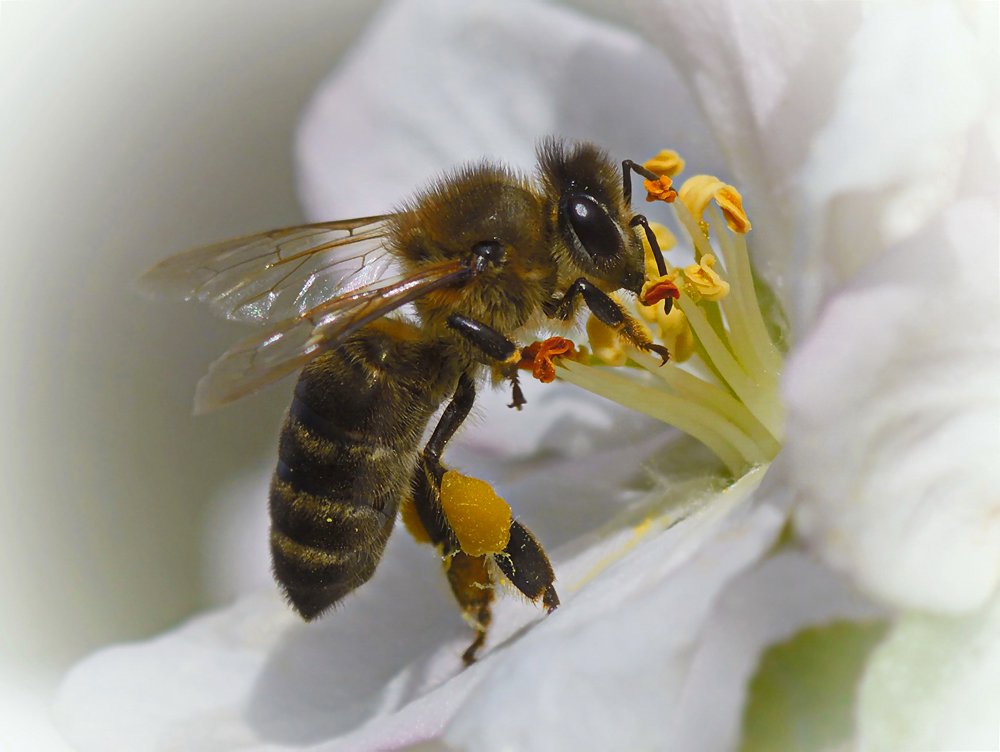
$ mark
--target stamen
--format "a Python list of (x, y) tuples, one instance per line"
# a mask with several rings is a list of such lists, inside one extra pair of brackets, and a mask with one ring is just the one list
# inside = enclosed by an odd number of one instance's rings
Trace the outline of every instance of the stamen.
[(554, 381), (556, 374), (553, 358), (561, 356), (572, 357), (575, 353), (575, 346), (573, 342), (561, 337), (552, 337), (540, 342), (536, 341), (522, 350), (522, 358), (519, 368), (532, 371), (532, 376), (545, 384)]
[(734, 187), (724, 183), (713, 176), (707, 175), (697, 175), (686, 180), (678, 193), (680, 200), (687, 208), (696, 221), (701, 222), (705, 210), (709, 202), (714, 199), (722, 211), (729, 229), (738, 234), (746, 234), (752, 228), (742, 205), (742, 197)]
[(649, 279), (645, 282), (639, 297), (640, 302), (645, 306), (652, 306), (660, 302), (667, 300), (678, 299), (680, 295), (680, 291), (675, 282), (676, 272), (672, 272), (666, 275)]
[(684, 272), (685, 281), (694, 289), (698, 298), (710, 301), (718, 301), (726, 297), (730, 290), (730, 284), (724, 280), (720, 276), (714, 269), (716, 262), (715, 256), (711, 254), (704, 254), (699, 263), (685, 267)]
[(600, 321), (595, 316), (589, 315), (586, 325), (587, 334), (594, 355), (609, 366), (623, 366), (627, 359), (627, 354), (621, 339), (615, 330)]
[(686, 362), (693, 354), (696, 348), (696, 341), (687, 317), (679, 307), (672, 307), (670, 311), (666, 312), (664, 306), (656, 306), (654, 310), (658, 327), (659, 340), (663, 342), (671, 352), (672, 360), (676, 363)]
[(649, 202), (661, 200), (671, 204), (677, 197), (677, 193), (672, 187), (672, 182), (669, 176), (664, 175), (655, 181), (648, 179), (644, 180), (644, 187), (647, 192), (646, 200)]
[(661, 176), (673, 177), (683, 171), (685, 166), (685, 162), (675, 150), (665, 150), (658, 153), (657, 156), (643, 164), (644, 167), (654, 173)]
[[(683, 183), (673, 207), (675, 218), (688, 234), (696, 262), (681, 269), (668, 267), (661, 251), (673, 248), (678, 240), (665, 228), (637, 215), (632, 224), (643, 224), (646, 230), (646, 282), (630, 312), (655, 327), (654, 342), (643, 349), (670, 351), (672, 362), (662, 364), (651, 353), (635, 348), (636, 338), (613, 330), (591, 317), (586, 326), (592, 348), (599, 361), (624, 368), (592, 368), (586, 359), (566, 358), (554, 364), (555, 349), (539, 350), (529, 366), (545, 381), (557, 376), (626, 406), (672, 424), (706, 444), (737, 477), (772, 460), (779, 450), (785, 415), (778, 388), (782, 355), (770, 337), (756, 293), (744, 235), (752, 228), (737, 190), (713, 177), (702, 174)], [(663, 152), (642, 168), (662, 177), (646, 182), (651, 199), (672, 200), (671, 179), (684, 165), (675, 152)]]

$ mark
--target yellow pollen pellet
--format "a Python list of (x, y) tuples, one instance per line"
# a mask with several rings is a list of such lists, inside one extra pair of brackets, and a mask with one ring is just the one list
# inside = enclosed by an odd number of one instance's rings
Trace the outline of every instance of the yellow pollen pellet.
[(699, 223), (710, 200), (715, 200), (722, 212), (729, 229), (737, 234), (745, 234), (751, 229), (751, 225), (742, 205), (742, 197), (734, 187), (724, 183), (711, 175), (697, 175), (686, 180), (678, 192), (678, 198)]
[(606, 364), (612, 366), (621, 366), (625, 364), (627, 357), (620, 338), (614, 330), (601, 322), (591, 314), (587, 320), (586, 329), (593, 354)]
[(504, 500), (497, 495), (489, 484), (481, 480), (462, 475), (454, 471), (446, 471), (442, 479), (440, 499), (445, 517), (455, 533), (462, 551), (472, 556), (503, 552), (510, 539), (511, 509)]
[(426, 543), (430, 544), (431, 540), (419, 518), (417, 511), (411, 497), (407, 495), (402, 501), (400, 507), (401, 518), (406, 528), (413, 538), (419, 543)]
[(644, 163), (645, 168), (658, 175), (672, 177), (683, 171), (685, 162), (675, 150), (662, 150), (653, 158)]
[(723, 299), (730, 291), (730, 284), (722, 279), (714, 269), (716, 258), (711, 254), (705, 254), (699, 263), (684, 268), (684, 275), (686, 280), (696, 291), (699, 297), (711, 301), (717, 301)]

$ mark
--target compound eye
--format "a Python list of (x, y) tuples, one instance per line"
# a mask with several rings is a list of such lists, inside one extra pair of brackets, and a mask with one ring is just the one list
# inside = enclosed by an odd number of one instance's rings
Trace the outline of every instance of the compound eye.
[(582, 194), (575, 194), (568, 197), (564, 206), (564, 214), (584, 249), (593, 259), (606, 259), (621, 253), (622, 239), (619, 230), (608, 214), (606, 210), (590, 197)]

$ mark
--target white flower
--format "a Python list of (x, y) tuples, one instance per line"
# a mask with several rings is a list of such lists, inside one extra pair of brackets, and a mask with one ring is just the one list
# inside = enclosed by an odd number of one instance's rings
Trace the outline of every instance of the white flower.
[[(782, 390), (788, 413), (784, 450), (767, 472), (759, 464), (726, 488), (718, 462), (688, 439), (651, 431), (651, 422), (593, 408), (578, 420), (565, 383), (531, 391), (525, 414), (494, 410), (447, 459), (492, 478), (553, 554), (563, 606), (547, 618), (512, 598), (502, 601), (488, 651), (477, 665), (459, 672), (459, 656), (469, 636), (434, 568), (434, 553), (397, 533), (374, 580), (318, 624), (298, 624), (273, 592), (253, 595), (147, 643), (104, 650), (77, 666), (63, 688), (59, 712), (67, 735), (83, 750), (398, 748), (442, 736), (454, 748), (726, 750), (769, 730), (741, 717), (762, 650), (781, 641), (802, 668), (817, 645), (858, 645), (802, 628), (847, 620), (847, 632), (875, 619), (893, 620), (888, 637), (841, 677), (848, 703), (861, 673), (854, 723), (814, 729), (813, 742), (877, 750), (969, 748), (994, 742), (1000, 687), (997, 587), (1000, 571), (998, 452), (997, 123), (994, 40), (969, 6), (637, 2), (639, 25), (652, 44), (552, 6), (523, 2), (408, 1), (391, 3), (337, 74), (321, 90), (301, 127), (302, 200), (315, 218), (380, 212), (446, 166), (486, 155), (530, 167), (535, 138), (548, 133), (595, 140), (620, 157), (645, 159), (666, 146), (681, 151), (693, 170), (718, 175), (741, 190), (754, 228), (748, 240), (755, 265), (791, 317), (791, 345)], [(482, 457), (516, 447), (563, 451), (534, 467)], [(792, 508), (795, 527), (816, 558), (791, 544), (773, 548)], [(566, 425), (587, 439), (602, 422), (617, 438), (565, 446)], [(651, 463), (658, 486), (644, 485), (639, 460)], [(773, 648), (753, 685), (767, 682)], [(755, 688), (750, 709), (769, 698)]]

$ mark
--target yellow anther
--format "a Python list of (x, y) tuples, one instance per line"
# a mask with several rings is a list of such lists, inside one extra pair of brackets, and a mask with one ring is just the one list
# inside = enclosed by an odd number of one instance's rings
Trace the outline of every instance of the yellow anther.
[(594, 355), (606, 364), (612, 366), (621, 366), (625, 364), (627, 357), (621, 340), (616, 332), (610, 327), (601, 322), (590, 314), (586, 324), (586, 329), (590, 344)]
[[(651, 229), (662, 253), (665, 253), (674, 247), (677, 242), (676, 238), (670, 230), (665, 225), (655, 222), (648, 222)], [(658, 267), (650, 245), (646, 237), (645, 233), (640, 233), (644, 249), (645, 255), (646, 277), (650, 278), (659, 276)]]
[(698, 222), (702, 222), (702, 217), (709, 201), (714, 199), (721, 210), (730, 230), (739, 234), (745, 234), (751, 229), (751, 225), (742, 205), (742, 197), (736, 189), (709, 175), (697, 175), (686, 180), (678, 192), (678, 198)]
[(728, 295), (730, 288), (729, 283), (722, 279), (714, 269), (716, 258), (711, 254), (705, 254), (699, 263), (684, 268), (684, 275), (686, 280), (697, 293), (698, 297), (711, 301), (719, 301)]
[(672, 360), (677, 363), (687, 361), (695, 351), (695, 338), (687, 317), (678, 306), (673, 306), (670, 313), (665, 313), (664, 303), (660, 303), (653, 309), (660, 336), (659, 340), (670, 350)]
[(652, 159), (644, 163), (645, 168), (658, 175), (672, 177), (683, 171), (685, 162), (675, 150), (662, 150)]
[(440, 500), (444, 515), (454, 532), (462, 551), (472, 556), (503, 552), (510, 539), (511, 510), (508, 504), (498, 496), (489, 484), (481, 480), (462, 475), (454, 471), (447, 471), (442, 478)]

